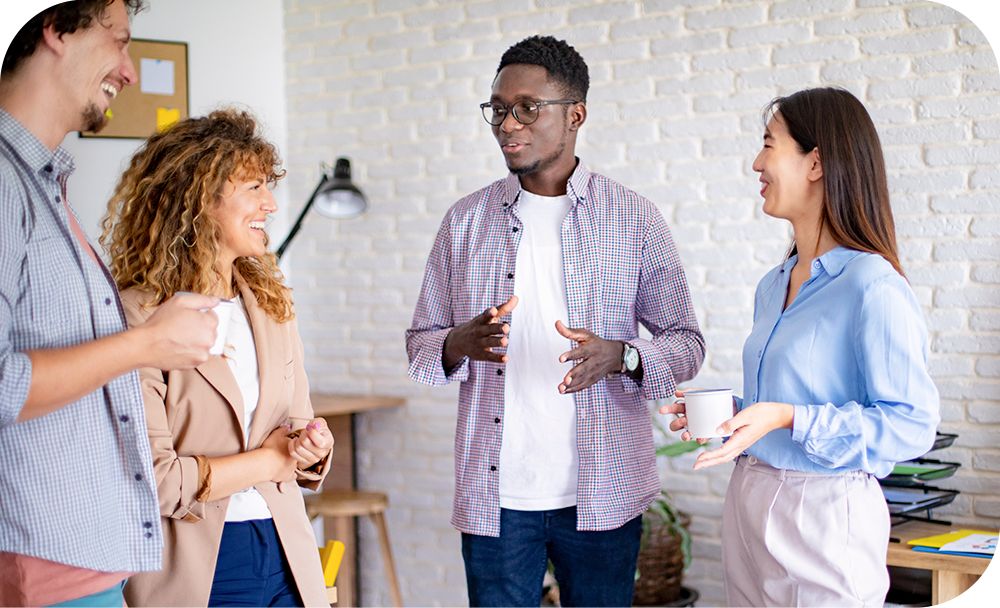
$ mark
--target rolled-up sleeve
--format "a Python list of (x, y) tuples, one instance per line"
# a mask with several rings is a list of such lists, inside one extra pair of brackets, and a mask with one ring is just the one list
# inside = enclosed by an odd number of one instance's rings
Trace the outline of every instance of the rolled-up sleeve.
[(653, 209), (643, 242), (642, 261), (635, 306), (637, 320), (653, 335), (650, 340), (638, 338), (628, 340), (639, 352), (643, 373), (641, 382), (637, 383), (627, 376), (623, 378), (624, 389), (628, 392), (642, 391), (643, 398), (649, 400), (672, 398), (677, 384), (690, 379), (696, 375), (704, 359), (705, 345), (694, 311), (685, 274), (677, 250), (665, 221), (660, 213)]
[(169, 426), (165, 407), (166, 385), (162, 371), (151, 368), (144, 368), (139, 371), (143, 396), (148, 434), (157, 486), (161, 516), (191, 522), (201, 521), (205, 516), (206, 504), (195, 499), (202, 485), (197, 460), (192, 456), (179, 456), (175, 449), (173, 435)]
[(429, 385), (443, 385), (453, 381), (466, 381), (469, 376), (469, 358), (464, 358), (454, 370), (444, 370), (442, 358), (444, 342), (454, 325), (450, 273), (452, 243), (450, 225), (452, 213), (448, 212), (443, 220), (427, 262), (421, 291), (410, 328), (406, 332), (406, 347), (409, 360), (409, 377), (417, 382)]
[(916, 299), (899, 276), (884, 279), (866, 289), (854, 341), (857, 359), (861, 364), (862, 381), (866, 395), (865, 404), (854, 401), (842, 404), (795, 405), (792, 439), (799, 443), (809, 459), (823, 466), (856, 468), (880, 476), (888, 475), (893, 463), (919, 457), (931, 448), (940, 418), (938, 392), (927, 370), (928, 345), (926, 328)]

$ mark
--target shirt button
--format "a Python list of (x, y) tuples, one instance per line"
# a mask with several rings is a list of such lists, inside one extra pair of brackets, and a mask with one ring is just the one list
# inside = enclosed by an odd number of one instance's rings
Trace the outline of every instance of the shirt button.
[(821, 266), (821, 264), (818, 260), (814, 262), (814, 268), (819, 269)]
[(143, 477), (144, 476), (140, 473), (136, 473), (133, 478), (137, 481), (142, 481)]
[(61, 202), (61, 197), (58, 195), (55, 196), (55, 201), (57, 202)]
[(148, 521), (144, 522), (143, 523), (143, 527), (147, 529), (153, 528), (152, 527), (152, 523)]
[(150, 532), (146, 532), (145, 534), (145, 538), (149, 539), (153, 537), (153, 534)]
[(498, 468), (494, 465), (491, 465), (490, 468), (491, 471), (496, 471), (497, 469)]
[(512, 232), (517, 233), (519, 229), (516, 226), (512, 228)]
[(44, 166), (44, 171), (50, 173), (53, 171), (53, 166), (50, 164), (48, 164)]
[(496, 373), (498, 376), (502, 376), (504, 372), (503, 371), (502, 369), (498, 369), (497, 368)]
[(122, 423), (126, 423), (129, 422), (130, 419), (128, 415), (124, 415), (124, 414), (120, 416), (119, 419)]
[(513, 279), (514, 277), (514, 273), (510, 272), (507, 274), (507, 278), (509, 279)]
[(105, 298), (104, 303), (106, 305), (111, 305), (112, 301), (110, 298)]
[(496, 417), (494, 420), (495, 423), (499, 424), (501, 420), (499, 417)]

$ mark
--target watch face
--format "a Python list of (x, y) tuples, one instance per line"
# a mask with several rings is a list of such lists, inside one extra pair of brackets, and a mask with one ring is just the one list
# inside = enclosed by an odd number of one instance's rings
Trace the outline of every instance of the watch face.
[(630, 371), (636, 370), (639, 364), (639, 354), (638, 350), (630, 345), (626, 345), (624, 355), (624, 361), (626, 368)]

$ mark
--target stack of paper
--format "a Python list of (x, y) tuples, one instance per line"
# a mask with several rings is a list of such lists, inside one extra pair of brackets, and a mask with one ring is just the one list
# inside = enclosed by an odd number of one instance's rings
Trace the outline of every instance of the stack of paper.
[(910, 540), (907, 544), (914, 545), (914, 550), (925, 552), (988, 558), (994, 556), (998, 535), (997, 531), (991, 531), (962, 529), (943, 534)]

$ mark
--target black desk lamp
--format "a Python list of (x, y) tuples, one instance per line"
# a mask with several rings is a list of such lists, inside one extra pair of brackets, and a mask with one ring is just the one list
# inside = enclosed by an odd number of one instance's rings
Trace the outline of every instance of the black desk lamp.
[(342, 157), (337, 159), (331, 177), (329, 173), (329, 166), (324, 163), (320, 182), (309, 198), (307, 203), (295, 221), (289, 233), (276, 251), (276, 255), (279, 260), (300, 229), (305, 216), (314, 205), (317, 211), (323, 216), (334, 219), (346, 219), (356, 217), (364, 213), (368, 206), (367, 199), (361, 191), (351, 180), (350, 160)]

